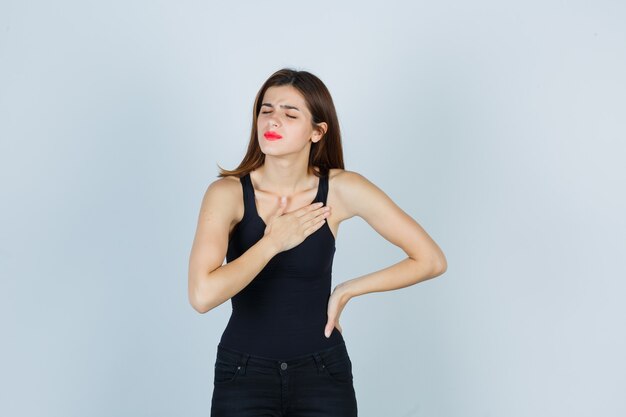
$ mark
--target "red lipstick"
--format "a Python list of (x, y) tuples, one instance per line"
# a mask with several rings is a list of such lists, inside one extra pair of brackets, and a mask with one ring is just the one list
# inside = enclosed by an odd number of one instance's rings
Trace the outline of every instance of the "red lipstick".
[(282, 138), (282, 136), (277, 133), (273, 131), (268, 131), (264, 133), (264, 137), (268, 140), (277, 140)]

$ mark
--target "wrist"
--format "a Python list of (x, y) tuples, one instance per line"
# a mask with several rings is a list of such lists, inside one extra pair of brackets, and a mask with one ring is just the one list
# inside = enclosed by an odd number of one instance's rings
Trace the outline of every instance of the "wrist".
[(338, 285), (336, 289), (340, 294), (340, 298), (346, 303), (352, 298), (356, 295), (352, 292), (352, 290), (351, 285), (349, 281), (342, 283)]
[(278, 245), (268, 236), (264, 235), (259, 242), (264, 248), (270, 259), (276, 255), (280, 252)]

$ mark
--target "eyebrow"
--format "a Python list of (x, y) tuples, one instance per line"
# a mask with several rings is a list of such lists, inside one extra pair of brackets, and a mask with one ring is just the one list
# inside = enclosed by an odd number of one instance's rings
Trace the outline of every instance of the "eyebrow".
[[(295, 110), (300, 111), (300, 109), (294, 106), (288, 105), (280, 105), (279, 107), (288, 109), (292, 109)], [(268, 103), (263, 103), (262, 106), (274, 107), (272, 104)]]

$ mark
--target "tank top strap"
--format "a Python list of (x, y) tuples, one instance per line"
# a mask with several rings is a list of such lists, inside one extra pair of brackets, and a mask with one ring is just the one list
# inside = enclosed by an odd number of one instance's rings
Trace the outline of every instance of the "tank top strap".
[(244, 216), (250, 216), (253, 212), (255, 206), (254, 197), (254, 193), (253, 188), (250, 177), (250, 173), (248, 173), (239, 178), (242, 185), (243, 190), (244, 210)]
[(323, 176), (318, 180), (320, 181), (319, 186), (319, 201), (323, 202), (325, 206), (327, 201), (328, 187), (328, 176)]

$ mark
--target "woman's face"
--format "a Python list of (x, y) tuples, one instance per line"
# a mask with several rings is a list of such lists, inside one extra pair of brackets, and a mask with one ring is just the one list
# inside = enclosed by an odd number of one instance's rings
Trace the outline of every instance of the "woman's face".
[[(288, 84), (283, 86), (274, 86), (267, 89), (262, 99), (260, 111), (257, 120), (258, 141), (262, 152), (267, 155), (282, 155), (300, 152), (307, 146), (310, 141), (315, 142), (321, 139), (320, 132), (314, 129), (311, 124), (312, 117), (306, 105), (303, 97), (298, 90)], [(268, 131), (275, 134), (281, 138), (268, 137)]]

